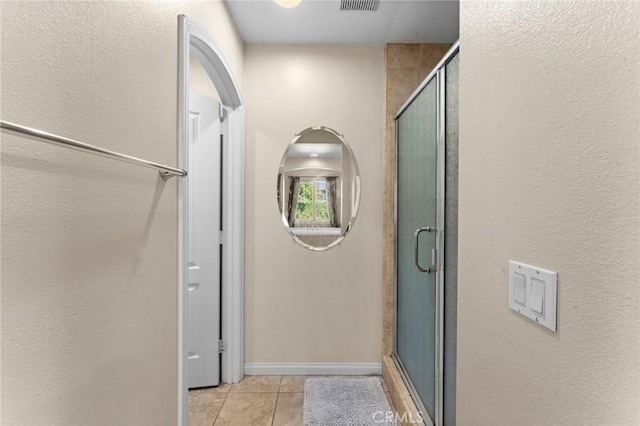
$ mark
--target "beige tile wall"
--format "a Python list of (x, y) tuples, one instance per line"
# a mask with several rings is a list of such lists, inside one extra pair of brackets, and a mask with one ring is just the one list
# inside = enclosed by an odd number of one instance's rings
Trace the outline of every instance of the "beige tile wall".
[(383, 322), (383, 355), (390, 355), (393, 348), (393, 303), (394, 239), (394, 191), (395, 169), (395, 128), (394, 117), (401, 106), (446, 53), (450, 46), (449, 44), (387, 44), (385, 49), (386, 73), (386, 119), (383, 160), (384, 165), (383, 212)]

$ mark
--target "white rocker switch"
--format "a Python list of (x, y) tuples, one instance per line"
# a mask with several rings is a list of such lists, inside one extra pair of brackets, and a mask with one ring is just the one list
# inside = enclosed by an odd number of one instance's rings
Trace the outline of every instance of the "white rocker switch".
[(531, 278), (531, 283), (530, 302), (529, 307), (535, 312), (544, 316), (545, 283), (545, 282), (535, 278)]
[(522, 306), (526, 306), (526, 281), (525, 276), (517, 273), (514, 273), (512, 277), (513, 283), (513, 298), (515, 302)]

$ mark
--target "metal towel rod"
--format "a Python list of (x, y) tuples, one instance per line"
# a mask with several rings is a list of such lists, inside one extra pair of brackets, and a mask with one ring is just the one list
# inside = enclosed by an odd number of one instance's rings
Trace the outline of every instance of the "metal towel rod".
[(92, 145), (56, 135), (35, 129), (5, 121), (0, 121), (0, 128), (11, 131), (42, 139), (46, 142), (66, 147), (77, 149), (81, 151), (102, 156), (109, 158), (143, 166), (158, 170), (162, 179), (166, 180), (174, 176), (179, 176), (183, 177), (187, 175), (187, 171), (134, 157), (98, 147)]

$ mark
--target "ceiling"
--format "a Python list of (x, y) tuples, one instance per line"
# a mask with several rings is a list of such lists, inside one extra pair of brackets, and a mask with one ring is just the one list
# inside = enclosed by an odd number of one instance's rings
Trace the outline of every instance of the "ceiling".
[(312, 153), (314, 157), (325, 158), (342, 158), (342, 144), (316, 143), (295, 143), (288, 148), (287, 157), (302, 158), (310, 158)]
[(459, 2), (455, 0), (436, 1), (432, 0), (380, 0), (375, 11), (340, 11), (340, 0), (303, 0), (299, 6), (291, 9), (286, 9), (279, 6), (272, 0), (225, 0), (245, 43), (252, 44), (264, 43), (273, 44), (372, 44), (376, 45), (388, 43), (452, 43), (458, 39), (459, 16)]

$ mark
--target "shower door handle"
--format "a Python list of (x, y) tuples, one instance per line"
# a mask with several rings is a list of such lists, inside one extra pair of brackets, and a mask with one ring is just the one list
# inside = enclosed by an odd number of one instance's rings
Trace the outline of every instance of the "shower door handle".
[(414, 237), (414, 261), (415, 265), (421, 272), (430, 273), (432, 272), (432, 269), (429, 267), (424, 268), (420, 266), (419, 261), (419, 235), (423, 232), (430, 232), (435, 230), (435, 228), (429, 227), (418, 228), (415, 232)]

